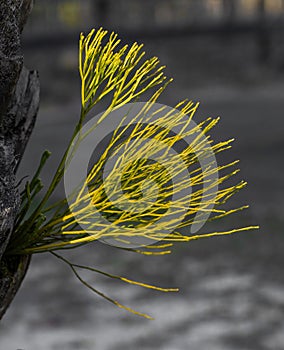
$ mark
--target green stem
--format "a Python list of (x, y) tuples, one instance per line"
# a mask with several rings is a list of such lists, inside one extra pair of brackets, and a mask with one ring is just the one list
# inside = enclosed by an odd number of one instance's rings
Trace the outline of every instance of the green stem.
[(31, 215), (29, 219), (22, 225), (20, 231), (21, 233), (25, 232), (24, 236), (23, 237), (29, 234), (29, 231), (37, 218), (41, 212), (42, 209), (48, 200), (58, 184), (61, 180), (63, 176), (65, 163), (68, 153), (75, 138), (77, 134), (81, 129), (83, 121), (86, 115), (85, 111), (82, 107), (79, 121), (74, 130), (73, 134), (71, 138), (68, 146), (62, 158), (50, 185), (46, 193), (37, 207)]

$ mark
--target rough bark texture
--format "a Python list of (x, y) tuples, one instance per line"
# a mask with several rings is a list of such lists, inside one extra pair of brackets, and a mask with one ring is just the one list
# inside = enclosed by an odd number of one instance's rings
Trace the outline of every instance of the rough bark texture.
[(27, 270), (30, 260), (30, 256), (6, 257), (5, 253), (13, 228), (16, 215), (19, 208), (19, 194), (15, 184), (15, 173), (22, 157), (34, 125), (39, 103), (39, 80), (36, 72), (29, 72), (23, 65), (23, 58), (20, 52), (20, 34), (31, 10), (33, 0), (6, 0), (0, 2), (0, 320), (4, 314), (19, 288)]

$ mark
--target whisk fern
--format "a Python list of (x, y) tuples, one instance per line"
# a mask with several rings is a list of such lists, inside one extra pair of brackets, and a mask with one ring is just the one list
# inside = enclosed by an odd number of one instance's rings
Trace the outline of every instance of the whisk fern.
[[(220, 219), (246, 208), (248, 206), (227, 210), (220, 207), (233, 195), (245, 186), (246, 182), (242, 181), (233, 186), (218, 188), (239, 171), (234, 168), (238, 161), (215, 167), (210, 165), (204, 170), (199, 164), (200, 159), (208, 157), (208, 146), (216, 154), (230, 148), (233, 140), (214, 143), (208, 133), (216, 125), (219, 119), (209, 118), (194, 127), (188, 128), (198, 107), (198, 103), (190, 101), (181, 101), (174, 108), (177, 114), (162, 107), (154, 111), (158, 117), (160, 128), (157, 124), (145, 123), (140, 117), (149, 111), (172, 80), (166, 77), (157, 57), (144, 60), (143, 44), (122, 45), (117, 34), (100, 29), (93, 30), (86, 36), (81, 34), (79, 42), (79, 72), (81, 80), (81, 112), (68, 146), (49, 186), (45, 192), (40, 179), (40, 174), (50, 155), (48, 151), (43, 154), (38, 168), (33, 178), (26, 183), (21, 195), (21, 206), (12, 237), (6, 253), (10, 255), (48, 252), (68, 265), (80, 282), (97, 294), (118, 306), (140, 316), (150, 317), (125, 306), (103, 294), (84, 280), (78, 272), (83, 269), (128, 283), (165, 292), (176, 292), (176, 288), (164, 288), (154, 286), (104, 272), (95, 268), (72, 263), (54, 251), (72, 248), (100, 239), (108, 241), (110, 238), (118, 244), (118, 248), (146, 255), (168, 255), (174, 242), (187, 242), (198, 239), (230, 234), (257, 228), (252, 226), (204, 234), (190, 234), (189, 229), (192, 224), (205, 221), (203, 213), (212, 212), (210, 220)], [(57, 185), (62, 181), (64, 174), (80, 144), (92, 130), (109, 117), (112, 112), (132, 102), (137, 102), (145, 92), (151, 93), (148, 103), (141, 110), (141, 114), (136, 116), (135, 127), (120, 125), (114, 130), (109, 144), (89, 171), (86, 179), (73, 193), (72, 204), (68, 206), (68, 198), (50, 205), (49, 200)], [(84, 132), (83, 125), (91, 110), (104, 99), (109, 101), (107, 107), (91, 130)], [(191, 143), (183, 148), (178, 155), (168, 158), (169, 150), (186, 137), (190, 137)], [(137, 205), (143, 196), (143, 203), (139, 211), (121, 210), (125, 204), (125, 197)], [(118, 158), (105, 180), (101, 176), (106, 162), (110, 156)], [(185, 219), (180, 222), (179, 217), (170, 217), (166, 220), (161, 220), (171, 209), (176, 214), (186, 212)], [(94, 205), (106, 220), (93, 223), (92, 218)], [(172, 196), (183, 191), (188, 187), (192, 189), (189, 203), (188, 196), (181, 195), (173, 203)], [(230, 169), (227, 174), (210, 183), (208, 177), (226, 169)], [(135, 237), (144, 238), (148, 241), (139, 247), (132, 247), (131, 243)], [(123, 145), (132, 145), (120, 156), (121, 149), (118, 145), (123, 138)], [(176, 187), (171, 182), (171, 175), (181, 177)], [(183, 169), (180, 164), (180, 158), (188, 170), (187, 176), (182, 176)], [(161, 162), (148, 162), (158, 154)], [(35, 209), (33, 203), (41, 194), (41, 199)], [(146, 179), (151, 182), (149, 187), (142, 189)], [(180, 131), (174, 134), (169, 131), (178, 126)], [(125, 195), (120, 199), (121, 186)], [(121, 163), (127, 164), (121, 173)], [(144, 139), (153, 141), (144, 145)], [(116, 198), (115, 205), (109, 198)]]

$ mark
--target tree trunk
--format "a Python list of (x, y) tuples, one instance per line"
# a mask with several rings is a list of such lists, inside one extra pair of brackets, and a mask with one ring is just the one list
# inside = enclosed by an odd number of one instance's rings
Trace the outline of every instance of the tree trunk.
[(259, 49), (259, 61), (262, 63), (267, 63), (269, 60), (271, 48), (270, 45), (270, 37), (266, 19), (266, 1), (264, 0), (258, 0), (258, 32), (257, 37)]
[(26, 273), (30, 260), (29, 256), (6, 257), (5, 253), (13, 228), (20, 202), (19, 192), (16, 186), (15, 177), (17, 169), (34, 126), (39, 104), (39, 81), (37, 73), (28, 71), (23, 65), (23, 58), (20, 52), (20, 36), (32, 7), (33, 0), (6, 0), (0, 2), (0, 319), (2, 318), (9, 305), (14, 298)]
[(94, 0), (92, 4), (93, 8), (93, 13), (97, 23), (97, 27), (101, 27), (100, 26), (105, 28), (107, 27), (109, 10), (109, 4), (108, 0), (96, 0), (95, 2)]
[(235, 20), (237, 7), (236, 0), (223, 0), (223, 11), (225, 19), (225, 21), (228, 25), (232, 25)]

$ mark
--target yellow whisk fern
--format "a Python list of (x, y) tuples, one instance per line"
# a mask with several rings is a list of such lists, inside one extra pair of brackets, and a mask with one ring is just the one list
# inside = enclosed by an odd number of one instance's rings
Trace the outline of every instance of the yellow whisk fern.
[[(69, 265), (76, 277), (89, 289), (121, 308), (147, 318), (151, 317), (124, 306), (96, 289), (82, 278), (78, 271), (87, 270), (134, 285), (165, 292), (176, 292), (177, 288), (162, 288), (104, 272), (95, 268), (72, 263), (54, 251), (72, 248), (98, 240), (105, 242), (124, 250), (146, 255), (165, 255), (171, 253), (171, 247), (176, 242), (187, 242), (198, 239), (230, 234), (257, 228), (253, 226), (203, 234), (196, 234), (207, 220), (216, 220), (247, 208), (247, 206), (228, 210), (222, 209), (223, 204), (246, 185), (244, 181), (226, 187), (226, 181), (239, 171), (235, 168), (237, 161), (218, 166), (214, 155), (231, 147), (232, 140), (214, 143), (209, 134), (210, 130), (218, 123), (218, 118), (209, 118), (197, 125), (192, 121), (199, 104), (191, 101), (181, 101), (173, 109), (159, 104), (157, 100), (172, 80), (166, 77), (157, 57), (146, 59), (142, 44), (122, 45), (116, 34), (100, 29), (93, 30), (86, 36), (81, 34), (79, 42), (79, 72), (81, 80), (81, 113), (68, 147), (46, 192), (40, 197), (43, 189), (39, 176), (50, 154), (46, 151), (33, 178), (27, 182), (22, 192), (21, 208), (7, 253), (11, 255), (47, 252)], [(72, 181), (72, 172), (76, 165), (83, 145), (93, 135), (100, 136), (100, 127), (114, 121), (115, 127), (109, 131), (107, 146), (98, 153), (97, 158), (86, 171), (85, 177), (80, 179), (67, 193), (66, 199), (50, 205), (50, 196), (61, 181)], [(91, 123), (87, 120), (92, 109), (103, 99), (108, 107)], [(149, 96), (147, 103), (137, 102), (146, 91)], [(34, 208), (34, 198), (41, 198)], [(228, 173), (219, 177), (220, 171)]]

